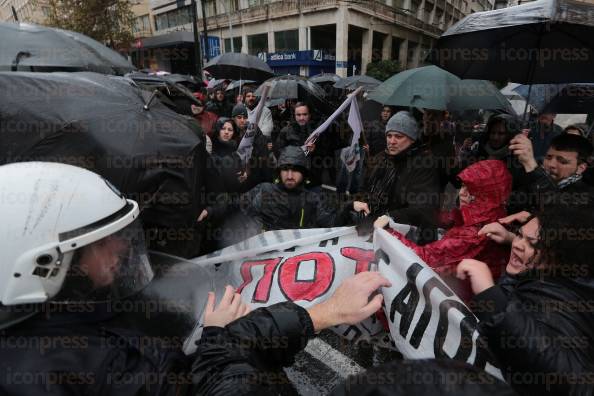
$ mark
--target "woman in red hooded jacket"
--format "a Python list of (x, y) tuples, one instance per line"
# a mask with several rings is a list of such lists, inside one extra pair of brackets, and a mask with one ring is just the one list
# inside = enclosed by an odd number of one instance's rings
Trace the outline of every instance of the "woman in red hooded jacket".
[[(505, 204), (510, 194), (512, 185), (512, 178), (504, 162), (497, 160), (484, 160), (471, 165), (457, 175), (462, 184), (459, 194), (460, 207), (450, 214), (454, 220), (454, 226), (447, 231), (442, 239), (423, 246), (418, 245), (408, 240), (397, 231), (388, 228), (388, 231), (416, 253), (420, 258), (437, 272), (462, 299), (468, 301), (472, 296), (469, 282), (460, 280), (455, 277), (455, 270), (458, 263), (464, 258), (472, 258), (489, 263), (491, 270), (497, 277), (507, 264), (509, 256), (509, 248), (498, 244), (486, 237), (478, 235), (479, 230), (484, 226), (506, 216)], [(385, 227), (388, 221), (388, 217), (380, 217), (374, 224), (381, 228)]]

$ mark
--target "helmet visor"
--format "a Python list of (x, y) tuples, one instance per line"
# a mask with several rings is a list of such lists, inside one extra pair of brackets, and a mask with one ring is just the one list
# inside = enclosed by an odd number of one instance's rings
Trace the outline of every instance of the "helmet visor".
[(143, 231), (139, 220), (135, 220), (126, 227), (115, 233), (81, 248), (74, 252), (68, 273), (60, 292), (52, 301), (57, 302), (71, 302), (84, 303), (101, 302), (122, 299), (135, 294), (147, 286), (153, 277), (153, 273), (145, 245)]

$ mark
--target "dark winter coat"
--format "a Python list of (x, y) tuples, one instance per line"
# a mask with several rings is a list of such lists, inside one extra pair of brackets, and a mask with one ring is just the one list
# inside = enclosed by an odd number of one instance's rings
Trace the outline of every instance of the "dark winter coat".
[(206, 106), (206, 110), (215, 114), (219, 117), (231, 117), (233, 106), (229, 102), (225, 101), (209, 100)]
[(559, 188), (556, 182), (549, 177), (543, 167), (538, 167), (530, 173), (523, 172), (519, 179), (517, 188), (515, 188), (510, 198), (509, 209), (509, 213), (514, 213), (524, 210), (531, 212), (542, 210), (547, 207), (558, 206), (578, 206), (590, 211), (594, 206), (594, 188), (582, 180), (570, 184), (563, 188)]
[[(321, 134), (315, 143), (315, 150), (309, 155), (311, 172), (310, 181), (310, 187), (319, 186), (322, 182), (321, 178), (324, 171), (328, 171), (333, 176), (336, 165), (335, 151), (350, 144), (350, 137), (342, 134), (337, 124), (331, 124), (326, 131)], [(277, 139), (275, 146), (275, 152), (278, 154), (285, 147), (290, 145), (295, 146), (303, 146), (306, 140), (315, 129), (315, 125), (311, 122), (302, 127), (294, 121), (281, 130)]]
[[(313, 323), (306, 310), (289, 301), (259, 309), (223, 328), (207, 327), (204, 331), (193, 368), (196, 383), (205, 395), (282, 395), (288, 393), (280, 387), (288, 382), (281, 368), (292, 364), (297, 353), (301, 351), (314, 335)], [(464, 363), (451, 360), (404, 360), (389, 363), (350, 377), (332, 391), (331, 395), (438, 395), (475, 396), (511, 396), (515, 394), (507, 384), (476, 368)], [(415, 377), (435, 379), (432, 381), (410, 381)], [(457, 378), (445, 384), (441, 379)]]
[(440, 191), (438, 170), (431, 154), (423, 150), (418, 145), (414, 145), (395, 156), (390, 156), (385, 151), (370, 159), (363, 189), (357, 200), (363, 201), (368, 203), (373, 214), (377, 215), (388, 214), (399, 223), (425, 227), (433, 227), (436, 223), (436, 217), (439, 206), (439, 197)]
[(223, 142), (219, 140), (218, 136), (214, 136), (212, 140), (213, 147), (209, 163), (210, 168), (208, 177), (210, 178), (209, 186), (213, 186), (210, 192), (219, 193), (239, 193), (242, 189), (242, 183), (239, 182), (238, 175), (243, 169), (240, 159), (236, 152), (237, 144), (233, 139), (228, 142)]
[(225, 202), (213, 207), (208, 208), (209, 218), (216, 220), (221, 218), (235, 209), (240, 209), (243, 215), (250, 219), (255, 220), (262, 230), (271, 230), (328, 227), (340, 226), (348, 223), (349, 208), (352, 204), (347, 204), (337, 211), (327, 205), (322, 196), (301, 186), (291, 190), (286, 190), (282, 184), (262, 183), (241, 196), (237, 201)]
[(272, 156), (272, 151), (268, 149), (268, 143), (271, 143), (271, 138), (263, 134), (261, 130), (257, 127), (255, 136), (254, 136), (252, 153), (248, 164), (249, 170), (249, 175), (247, 183), (248, 188), (252, 188), (261, 183), (272, 182), (274, 177), (275, 166), (275, 162)]
[(531, 270), (514, 276), (506, 275), (501, 278), (498, 284), (475, 296), (475, 313), (480, 318), (479, 333), (485, 338), (499, 365), (505, 379), (523, 395), (594, 395), (594, 279), (553, 278)]
[(196, 374), (194, 380), (201, 390), (203, 395), (221, 396), (234, 395), (266, 395), (283, 394), (282, 385), (289, 382), (281, 368), (293, 364), (295, 355), (305, 347), (308, 340), (314, 336), (313, 324), (306, 310), (293, 303), (288, 302), (273, 305), (269, 307), (257, 309), (241, 319), (231, 323), (224, 328), (216, 327), (205, 328), (197, 349), (197, 357), (191, 370)]
[[(90, 304), (82, 306), (72, 306), (47, 318), (40, 314), (0, 333), (0, 395), (12, 395), (85, 396), (89, 395), (114, 396), (142, 395), (149, 396), (170, 396), (199, 394), (192, 390), (191, 360), (182, 353), (181, 346), (174, 342), (175, 337), (151, 336), (145, 332), (115, 324), (117, 308), (101, 309)], [(164, 320), (170, 327), (179, 325), (168, 320)], [(158, 323), (159, 319), (151, 318)]]
[(382, 152), (386, 149), (386, 135), (385, 131), (386, 123), (379, 120), (375, 120), (367, 122), (363, 125), (365, 126), (364, 130), (366, 142), (369, 147), (369, 156), (374, 156)]
[(479, 161), (462, 171), (458, 176), (462, 183), (467, 187), (470, 194), (475, 197), (474, 201), (454, 211), (456, 222), (454, 226), (447, 231), (442, 239), (422, 246), (408, 240), (401, 234), (393, 230), (388, 231), (414, 251), (419, 257), (440, 274), (459, 296), (465, 300), (469, 300), (472, 296), (469, 282), (460, 280), (455, 277), (455, 270), (457, 265), (462, 259), (471, 258), (488, 263), (492, 273), (496, 278), (501, 274), (509, 258), (509, 247), (498, 244), (486, 237), (477, 235), (478, 231), (485, 225), (506, 216), (505, 205), (511, 191), (512, 179), (503, 162), (495, 160)]

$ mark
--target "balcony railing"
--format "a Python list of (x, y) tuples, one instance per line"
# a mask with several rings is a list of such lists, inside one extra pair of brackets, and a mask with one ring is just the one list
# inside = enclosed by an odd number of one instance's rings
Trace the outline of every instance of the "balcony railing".
[[(241, 23), (248, 23), (254, 21), (266, 20), (271, 17), (283, 17), (302, 13), (306, 13), (328, 9), (338, 8), (341, 3), (340, 0), (288, 0), (284, 1), (276, 1), (261, 5), (243, 9), (234, 12), (229, 15), (224, 13), (207, 18), (207, 22), (209, 29), (215, 28), (226, 28), (229, 24), (229, 17), (232, 25), (237, 25)], [(419, 19), (409, 11), (390, 6), (380, 0), (362, 0), (358, 2), (350, 0), (348, 3), (351, 8), (356, 9), (364, 13), (371, 12), (379, 16), (389, 16), (393, 23), (407, 26), (417, 30), (422, 31), (435, 36), (438, 36), (444, 31), (436, 26), (427, 23)]]

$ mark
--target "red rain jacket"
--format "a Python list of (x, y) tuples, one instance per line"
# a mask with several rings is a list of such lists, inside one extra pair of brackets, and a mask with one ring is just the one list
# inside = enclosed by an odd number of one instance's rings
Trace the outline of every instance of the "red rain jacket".
[(451, 215), (454, 219), (454, 226), (448, 230), (442, 239), (426, 245), (420, 246), (408, 240), (401, 234), (393, 230), (387, 230), (412, 250), (441, 276), (462, 299), (468, 301), (472, 296), (469, 282), (460, 280), (455, 277), (456, 266), (462, 259), (471, 258), (486, 262), (491, 269), (494, 279), (498, 278), (508, 261), (509, 257), (509, 247), (495, 243), (486, 237), (477, 235), (478, 231), (485, 225), (506, 216), (505, 203), (511, 193), (512, 178), (505, 164), (498, 160), (484, 160), (471, 165), (459, 173), (458, 177), (475, 199), (469, 204), (453, 211)]

